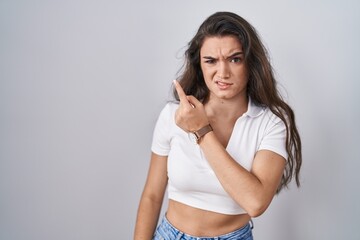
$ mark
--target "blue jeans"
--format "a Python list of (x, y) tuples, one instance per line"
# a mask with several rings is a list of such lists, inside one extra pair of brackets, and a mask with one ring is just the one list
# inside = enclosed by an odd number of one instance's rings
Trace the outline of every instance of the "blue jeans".
[(243, 227), (227, 234), (222, 235), (215, 237), (198, 237), (189, 235), (182, 232), (177, 229), (173, 226), (171, 224), (166, 218), (165, 215), (160, 225), (157, 227), (153, 240), (253, 240), (252, 231), (253, 225), (249, 223)]

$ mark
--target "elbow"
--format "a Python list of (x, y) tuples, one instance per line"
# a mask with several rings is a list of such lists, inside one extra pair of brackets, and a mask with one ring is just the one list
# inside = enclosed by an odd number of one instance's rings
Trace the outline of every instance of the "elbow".
[(258, 217), (264, 213), (266, 211), (262, 209), (251, 209), (247, 211), (248, 215), (252, 218), (254, 218)]
[(250, 217), (253, 218), (258, 217), (264, 213), (268, 207), (269, 204), (264, 203), (260, 202), (258, 203), (253, 204), (246, 209), (247, 212)]

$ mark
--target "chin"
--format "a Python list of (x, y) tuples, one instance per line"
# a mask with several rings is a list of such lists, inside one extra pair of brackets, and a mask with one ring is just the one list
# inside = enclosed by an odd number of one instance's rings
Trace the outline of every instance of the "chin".
[(220, 100), (230, 100), (234, 97), (226, 95), (225, 95), (218, 95), (214, 96), (214, 97)]
[(240, 100), (241, 99), (241, 95), (237, 94), (233, 94), (227, 93), (229, 94), (212, 94), (214, 95), (210, 98), (217, 99), (225, 101), (233, 100), (238, 99)]

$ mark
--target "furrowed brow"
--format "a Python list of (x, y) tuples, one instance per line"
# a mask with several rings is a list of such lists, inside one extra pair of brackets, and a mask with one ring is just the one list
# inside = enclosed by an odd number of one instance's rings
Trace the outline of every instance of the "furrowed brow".
[(243, 55), (243, 52), (239, 51), (240, 52), (236, 52), (232, 54), (228, 57), (226, 58), (228, 59), (241, 55)]
[(209, 56), (203, 56), (204, 59), (208, 59), (212, 60), (216, 58)]

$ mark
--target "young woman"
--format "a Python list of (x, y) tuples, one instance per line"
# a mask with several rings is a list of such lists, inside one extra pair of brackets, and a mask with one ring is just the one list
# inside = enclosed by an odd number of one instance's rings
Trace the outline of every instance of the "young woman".
[[(138, 240), (163, 239), (208, 239), (253, 239), (251, 218), (259, 216), (266, 210), (275, 194), (288, 185), (294, 176), (298, 187), (301, 162), (301, 142), (296, 126), (293, 111), (282, 99), (277, 90), (276, 84), (266, 51), (253, 27), (245, 20), (236, 14), (228, 12), (218, 12), (207, 18), (202, 24), (193, 39), (189, 42), (183, 72), (178, 81), (174, 81), (176, 102), (169, 102), (161, 112), (156, 125), (153, 138), (151, 162), (146, 183), (139, 206), (134, 239)], [(156, 229), (166, 187), (168, 187), (168, 209), (160, 224)]]

